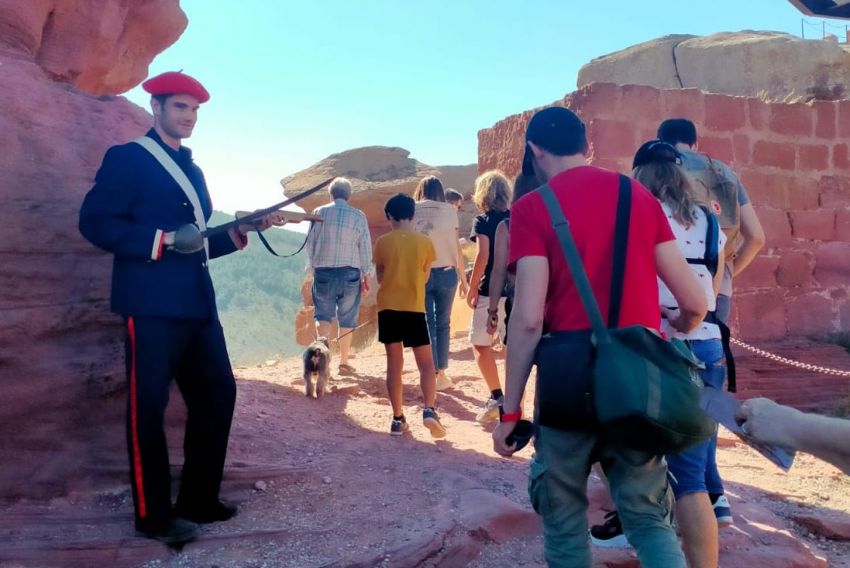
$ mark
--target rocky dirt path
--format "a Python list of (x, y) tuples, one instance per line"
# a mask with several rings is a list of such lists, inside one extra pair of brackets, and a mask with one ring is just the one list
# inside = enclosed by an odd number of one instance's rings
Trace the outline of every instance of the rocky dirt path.
[[(405, 402), (412, 433), (397, 439), (388, 435), (390, 412), (383, 381), (384, 359), (378, 345), (355, 358), (359, 376), (333, 379), (331, 393), (319, 401), (304, 398), (299, 361), (294, 359), (238, 370), (239, 394), (223, 490), (223, 496), (240, 504), (240, 514), (230, 522), (206, 527), (201, 538), (178, 551), (134, 536), (131, 524), (132, 507), (121, 464), (114, 464), (95, 491), (76, 493), (48, 503), (24, 502), (5, 503), (0, 514), (0, 567), (106, 567), (117, 566), (172, 567), (462, 567), (543, 567), (540, 523), (529, 507), (526, 491), (526, 473), (530, 447), (509, 461), (493, 454), (489, 433), (473, 421), (486, 392), (464, 340), (454, 340), (450, 370), (456, 387), (437, 396), (440, 414), (450, 434), (444, 441), (433, 441), (421, 423), (417, 374), (409, 353), (405, 373)], [(725, 433), (718, 457), (735, 513), (735, 526), (722, 532), (721, 565), (725, 567), (778, 567), (850, 566), (850, 478), (811, 456), (801, 455), (787, 475)], [(594, 550), (596, 566), (638, 566), (630, 550)], [(591, 479), (591, 519), (598, 521), (611, 505), (599, 480)]]

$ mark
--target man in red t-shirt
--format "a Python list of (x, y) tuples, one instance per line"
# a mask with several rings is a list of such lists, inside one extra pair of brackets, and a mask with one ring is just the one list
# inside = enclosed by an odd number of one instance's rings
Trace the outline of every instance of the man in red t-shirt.
[[(685, 567), (685, 559), (668, 518), (673, 499), (668, 489), (664, 458), (633, 450), (615, 449), (602, 442), (591, 425), (576, 430), (555, 428), (538, 422), (535, 429), (536, 454), (530, 465), (530, 497), (534, 508), (543, 517), (546, 560), (551, 566), (591, 566), (586, 515), (586, 484), (591, 464), (599, 460), (605, 472), (628, 539), (644, 567)], [(520, 418), (520, 403), (542, 331), (588, 330), (590, 325), (541, 196), (534, 191), (517, 201), (512, 209), (509, 264), (516, 266), (515, 298), (509, 332), (506, 387), (502, 421), (493, 434), (495, 451), (507, 457), (515, 451), (515, 445), (507, 446), (506, 439)], [(523, 171), (548, 181), (564, 211), (602, 314), (607, 313), (612, 274), (618, 174), (586, 164), (587, 143), (584, 124), (570, 109), (551, 107), (537, 112), (528, 123)], [(671, 324), (678, 329), (690, 330), (703, 320), (706, 308), (705, 296), (678, 248), (668, 222), (657, 200), (639, 182), (631, 181), (632, 204), (619, 326), (642, 325), (656, 329), (661, 327), (656, 274), (666, 283), (680, 305), (679, 315)], [(565, 365), (564, 380), (570, 380), (571, 369)]]

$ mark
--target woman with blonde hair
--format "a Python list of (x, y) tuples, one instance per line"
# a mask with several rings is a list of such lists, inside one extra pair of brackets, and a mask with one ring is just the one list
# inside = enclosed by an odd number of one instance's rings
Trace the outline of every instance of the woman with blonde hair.
[[(493, 169), (476, 178), (473, 201), (481, 213), (475, 218), (470, 240), (477, 244), (477, 252), (470, 279), (470, 289), (466, 302), (474, 310), (468, 339), (473, 345), (476, 361), (490, 391), (490, 395), (476, 419), (479, 423), (497, 420), (499, 416), (498, 408), (503, 398), (497, 367), (492, 347), (494, 338), (487, 328), (491, 273), (493, 268), (496, 230), (501, 222), (509, 217), (509, 206), (511, 201), (512, 191), (510, 182), (502, 172)], [(497, 319), (504, 320), (504, 294), (502, 290), (499, 294)]]
[[(507, 330), (509, 320), (512, 307), (515, 273), (508, 271), (508, 260), (510, 243), (509, 230), (510, 218), (502, 221), (497, 228), (495, 235), (494, 252), (494, 260), (490, 278), (488, 316), (487, 329), (488, 333), (495, 334), (500, 325), (499, 314), (500, 291), (504, 289), (505, 297), (505, 316), (503, 322), (504, 329)], [(535, 175), (528, 175), (520, 173), (514, 180), (514, 187), (511, 205), (524, 195), (538, 188), (541, 184)], [(507, 336), (503, 342), (507, 346)]]
[(437, 259), (432, 263), (426, 286), (425, 310), (436, 373), (436, 389), (442, 390), (453, 387), (453, 382), (445, 375), (448, 364), (450, 333), (450, 320), (454, 298), (459, 283), (461, 298), (467, 293), (468, 286), (458, 242), (459, 234), (459, 222), (456, 209), (446, 201), (444, 188), (440, 180), (434, 176), (427, 176), (421, 180), (414, 194), (416, 202), (415, 214), (413, 222), (415, 230), (429, 237), (434, 245)]

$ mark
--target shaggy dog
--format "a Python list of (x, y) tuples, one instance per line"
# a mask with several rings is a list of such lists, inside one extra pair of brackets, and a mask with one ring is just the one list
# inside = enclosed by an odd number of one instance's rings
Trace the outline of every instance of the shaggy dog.
[[(307, 347), (303, 354), (305, 390), (306, 397), (322, 397), (325, 391), (327, 381), (330, 377), (331, 353), (329, 347), (329, 342), (327, 338), (320, 337)], [(318, 377), (314, 388), (313, 376)]]

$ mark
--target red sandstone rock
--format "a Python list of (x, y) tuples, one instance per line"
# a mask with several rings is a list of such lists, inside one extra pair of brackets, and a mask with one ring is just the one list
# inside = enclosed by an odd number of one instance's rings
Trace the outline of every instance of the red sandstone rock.
[(832, 209), (822, 209), (803, 211), (790, 211), (790, 219), (793, 237), (802, 239), (822, 241), (834, 241), (836, 236), (835, 229), (836, 210)]
[(830, 150), (829, 146), (822, 144), (817, 145), (802, 145), (798, 147), (798, 166), (800, 170), (810, 170), (821, 171), (827, 169), (829, 165), (829, 160)]
[(787, 251), (781, 258), (778, 270), (776, 276), (776, 280), (778, 284), (784, 287), (805, 287), (810, 286), (813, 282), (813, 276), (814, 260), (813, 256), (810, 252), (800, 251)]
[[(111, 259), (83, 240), (76, 227), (79, 207), (107, 147), (140, 136), (152, 123), (149, 114), (122, 98), (81, 93), (74, 84), (97, 94), (124, 91), (145, 76), (149, 60), (178, 36), (186, 22), (176, 0), (128, 1), (60, 0), (0, 1), (0, 67), (4, 71), (0, 99), (0, 171), (3, 206), (0, 210), (0, 287), (0, 364), (7, 403), (0, 407), (0, 429), (5, 433), (0, 447), (0, 495), (5, 497), (54, 495), (89, 482), (86, 478), (103, 467), (125, 462), (123, 424), (123, 334), (121, 320), (108, 312)], [(179, 415), (179, 404), (170, 413)]]
[(730, 97), (725, 95), (711, 94), (707, 93), (704, 97), (705, 111), (705, 119), (704, 123), (707, 130), (722, 132), (736, 131), (745, 128), (746, 124), (746, 103), (747, 99), (743, 97)]
[[(36, 64), (19, 59), (0, 58), (4, 72), (4, 87), (0, 92), (0, 136), (4, 150), (0, 160), (3, 183), (2, 240), (2, 283), (6, 292), (0, 298), (0, 355), (7, 392), (15, 404), (5, 404), (0, 412), (0, 428), (9, 433), (3, 443), (4, 453), (17, 447), (14, 456), (4, 455), (0, 493), (7, 496), (44, 490), (35, 481), (64, 476), (73, 468), (89, 463), (97, 438), (96, 429), (84, 435), (86, 427), (98, 429), (101, 425), (81, 420), (85, 412), (108, 412), (99, 397), (120, 386), (122, 373), (119, 320), (108, 315), (110, 260), (83, 241), (76, 228), (78, 207), (107, 146), (141, 135), (151, 123), (145, 111), (120, 98), (102, 100), (76, 92), (50, 80)], [(86, 438), (93, 444), (84, 451), (77, 444)], [(76, 432), (69, 439), (61, 433)]]
[(850, 541), (850, 520), (837, 514), (798, 513), (792, 516), (793, 520), (807, 528), (808, 530), (817, 535), (831, 540)]
[(24, 2), (13, 0), (0, 0), (0, 51), (16, 52), (36, 61), (52, 79), (71, 83), (83, 90), (96, 95), (121, 93), (133, 87), (146, 77), (149, 62), (181, 35), (187, 24), (187, 18), (180, 8), (178, 0), (147, 0), (140, 2), (129, 0), (35, 0)]
[(821, 286), (826, 287), (841, 286), (845, 286), (850, 279), (850, 244), (837, 242), (823, 243), (817, 248), (816, 257), (815, 278)]

